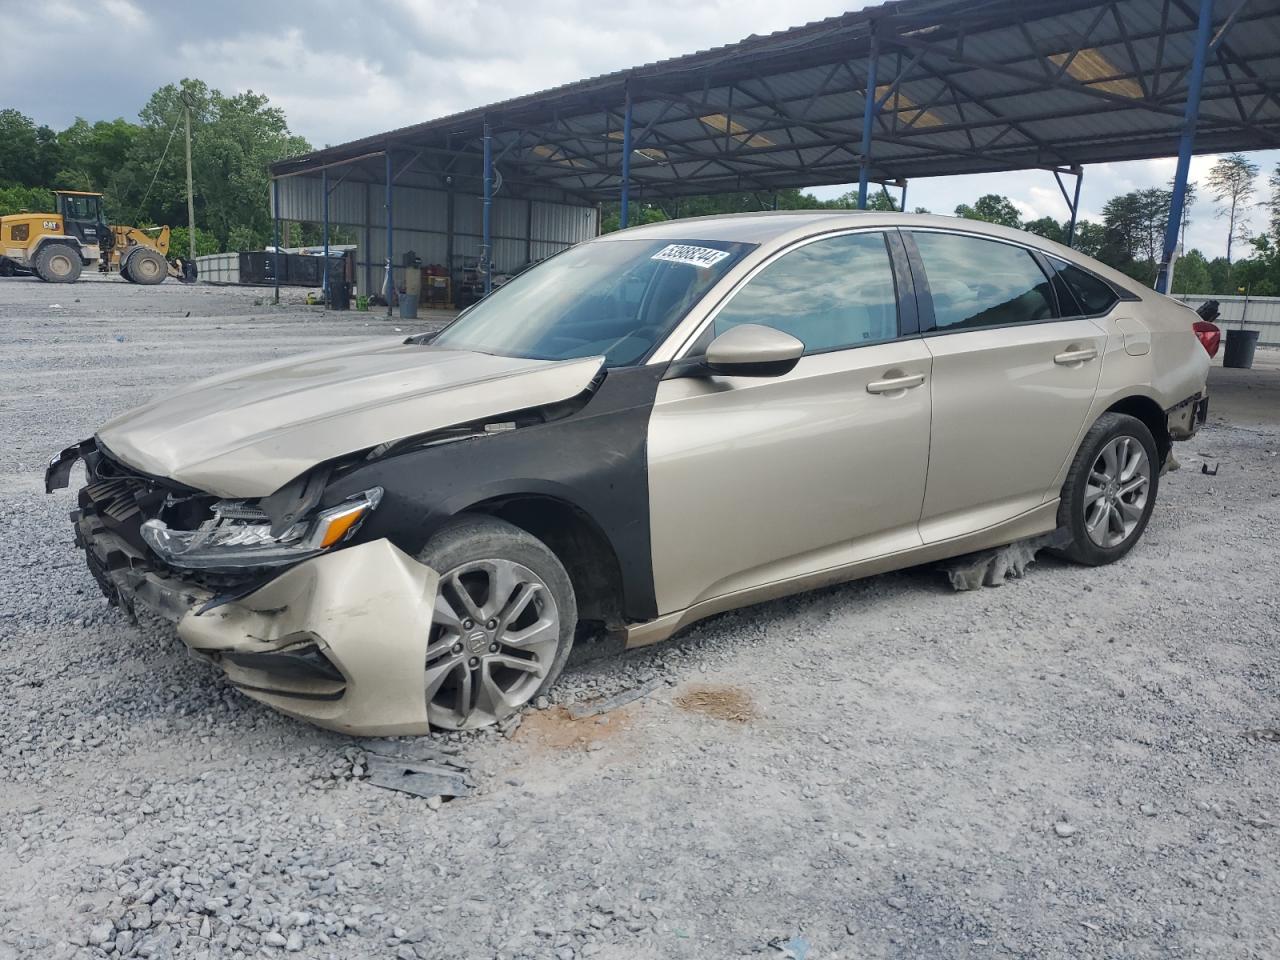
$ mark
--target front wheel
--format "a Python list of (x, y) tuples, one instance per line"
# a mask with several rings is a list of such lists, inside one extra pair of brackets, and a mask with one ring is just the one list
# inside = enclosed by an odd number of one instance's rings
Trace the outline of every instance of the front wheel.
[(445, 730), (475, 729), (501, 722), (549, 688), (559, 675), (571, 649), (577, 621), (576, 600), (571, 580), (557, 556), (537, 538), (510, 523), (485, 515), (462, 515), (446, 524), (424, 547), (417, 559), (440, 574), (424, 665), (428, 719), (433, 727)]
[(1085, 435), (1062, 490), (1058, 525), (1069, 530), (1073, 541), (1062, 553), (1078, 563), (1094, 566), (1113, 562), (1124, 556), (1142, 536), (1155, 503), (1159, 485), (1158, 452), (1150, 430), (1142, 421), (1124, 414), (1108, 413), (1101, 416)]
[(167, 276), (167, 261), (156, 251), (147, 248), (137, 247), (129, 254), (126, 264), (128, 274), (127, 278), (136, 283), (144, 285), (152, 285), (161, 283)]

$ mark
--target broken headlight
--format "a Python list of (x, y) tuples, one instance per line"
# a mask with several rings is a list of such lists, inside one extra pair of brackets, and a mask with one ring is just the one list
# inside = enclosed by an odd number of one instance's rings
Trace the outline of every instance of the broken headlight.
[(278, 536), (273, 536), (271, 521), (255, 502), (223, 499), (212, 506), (213, 517), (191, 531), (170, 529), (161, 519), (149, 519), (141, 525), (141, 536), (164, 562), (177, 567), (209, 571), (287, 565), (318, 555), (348, 539), (380, 502), (383, 492), (382, 487), (374, 487), (298, 522)]

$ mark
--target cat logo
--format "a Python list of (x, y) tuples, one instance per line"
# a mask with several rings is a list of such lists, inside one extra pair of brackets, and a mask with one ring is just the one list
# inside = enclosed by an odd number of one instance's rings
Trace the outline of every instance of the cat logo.
[(43, 228), (47, 230), (56, 230), (60, 229), (60, 224), (55, 220), (44, 220), (42, 224)]

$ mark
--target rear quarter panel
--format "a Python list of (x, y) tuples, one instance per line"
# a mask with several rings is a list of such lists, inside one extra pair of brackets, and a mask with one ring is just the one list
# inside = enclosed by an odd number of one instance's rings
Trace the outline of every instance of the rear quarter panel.
[[(1143, 291), (1141, 300), (1121, 301), (1108, 317), (1095, 321), (1107, 334), (1098, 389), (1081, 433), (1045, 498), (1057, 497), (1085, 431), (1105, 412), (1120, 401), (1136, 396), (1147, 397), (1166, 410), (1194, 395), (1207, 393), (1207, 378), (1211, 359), (1194, 334), (1192, 324), (1197, 318), (1193, 311), (1178, 302), (1152, 291)], [(1142, 353), (1132, 353), (1134, 331), (1140, 331), (1139, 340), (1149, 340), (1149, 349)], [(1132, 340), (1126, 350), (1126, 331)]]

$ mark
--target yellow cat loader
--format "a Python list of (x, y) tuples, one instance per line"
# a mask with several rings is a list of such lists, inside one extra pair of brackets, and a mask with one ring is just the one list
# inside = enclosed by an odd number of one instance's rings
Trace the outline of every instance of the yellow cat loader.
[(195, 265), (168, 261), (170, 227), (147, 229), (106, 223), (102, 213), (102, 194), (77, 191), (55, 191), (57, 213), (21, 213), (0, 217), (0, 276), (31, 273), (47, 282), (65, 283), (77, 281), (85, 267), (95, 267), (101, 272), (118, 271), (124, 279), (140, 284), (159, 284), (169, 275), (184, 281), (195, 280)]

